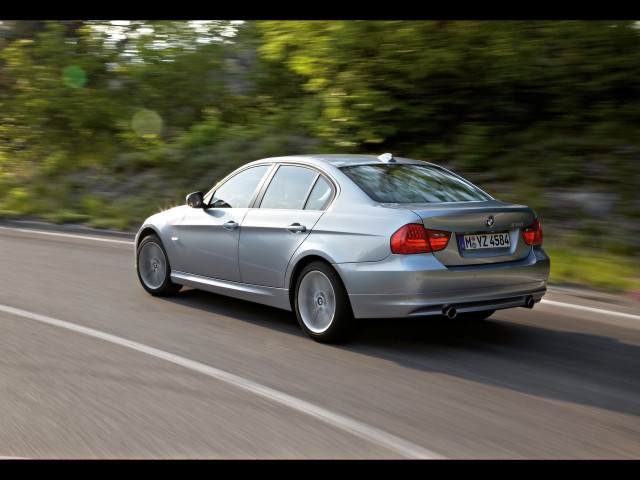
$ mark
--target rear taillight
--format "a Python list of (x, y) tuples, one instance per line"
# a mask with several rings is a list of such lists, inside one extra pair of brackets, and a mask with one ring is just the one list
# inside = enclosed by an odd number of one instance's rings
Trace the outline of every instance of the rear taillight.
[(442, 250), (447, 247), (447, 246), (452, 234), (449, 232), (435, 230), (425, 229), (427, 233), (431, 247), (432, 251), (438, 251)]
[(426, 229), (420, 224), (408, 224), (397, 230), (391, 238), (391, 253), (402, 254), (427, 253), (442, 250), (447, 246), (451, 236), (451, 232)]
[(522, 234), (525, 242), (530, 245), (542, 245), (543, 237), (541, 225), (539, 219), (536, 218), (535, 222), (531, 225), (527, 227), (522, 228)]

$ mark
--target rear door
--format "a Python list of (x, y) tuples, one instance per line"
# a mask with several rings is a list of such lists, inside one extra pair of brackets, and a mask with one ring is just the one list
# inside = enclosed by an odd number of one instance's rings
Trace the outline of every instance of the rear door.
[(250, 284), (283, 288), (285, 275), (290, 259), (309, 234), (332, 199), (335, 190), (331, 182), (314, 169), (296, 165), (281, 165), (275, 173), (262, 197), (259, 201), (259, 208), (252, 208), (245, 216), (241, 227), (239, 245), (239, 263), (241, 282)]

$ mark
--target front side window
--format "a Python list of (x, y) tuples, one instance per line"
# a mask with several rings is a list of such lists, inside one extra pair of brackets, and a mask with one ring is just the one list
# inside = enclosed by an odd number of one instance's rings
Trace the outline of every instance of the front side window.
[(270, 166), (268, 165), (261, 165), (255, 167), (249, 168), (240, 172), (229, 179), (216, 190), (209, 205), (210, 207), (231, 208), (247, 208), (257, 188), (261, 183)]
[(448, 202), (481, 201), (491, 199), (478, 188), (445, 170), (435, 166), (408, 164), (401, 164), (395, 165), (385, 164), (383, 165), (362, 165), (345, 167), (341, 170), (375, 201), (383, 203), (425, 203)]

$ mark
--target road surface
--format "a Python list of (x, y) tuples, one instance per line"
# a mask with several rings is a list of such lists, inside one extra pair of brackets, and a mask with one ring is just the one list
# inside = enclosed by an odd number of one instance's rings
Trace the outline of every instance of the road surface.
[(171, 299), (153, 298), (139, 286), (133, 264), (133, 237), (5, 221), (0, 227), (0, 458), (97, 459), (640, 459), (640, 302), (583, 291), (551, 287), (545, 299), (532, 310), (522, 308), (499, 311), (485, 322), (471, 323), (441, 319), (381, 320), (365, 322), (353, 342), (338, 346), (318, 344), (304, 336), (290, 313), (187, 288)]

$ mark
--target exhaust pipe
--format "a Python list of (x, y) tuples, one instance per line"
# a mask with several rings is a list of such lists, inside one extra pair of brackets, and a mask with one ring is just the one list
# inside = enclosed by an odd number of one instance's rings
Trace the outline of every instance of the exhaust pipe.
[(526, 296), (524, 301), (524, 305), (526, 308), (531, 309), (534, 307), (535, 303), (535, 301), (532, 296)]
[(457, 311), (455, 307), (453, 306), (448, 306), (444, 307), (442, 312), (446, 317), (450, 319), (454, 319), (457, 315)]

